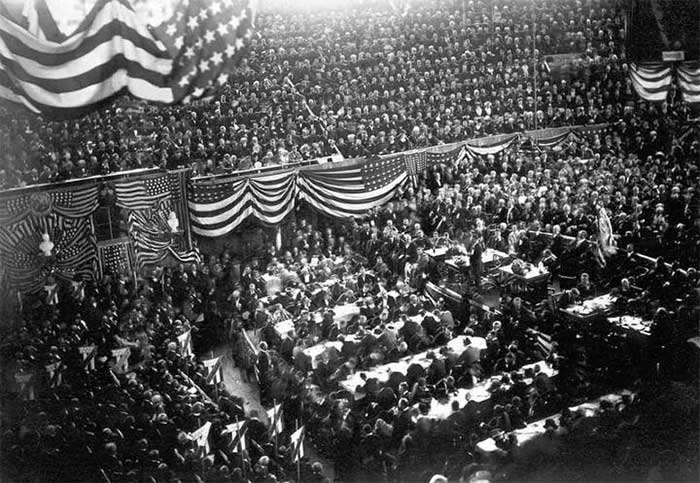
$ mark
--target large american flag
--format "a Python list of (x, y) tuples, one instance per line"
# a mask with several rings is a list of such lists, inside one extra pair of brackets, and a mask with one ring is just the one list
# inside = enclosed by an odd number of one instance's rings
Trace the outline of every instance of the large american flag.
[(426, 153), (427, 163), (428, 165), (439, 164), (446, 164), (450, 165), (456, 162), (459, 162), (467, 155), (467, 151), (464, 145), (462, 145), (448, 151), (438, 152), (430, 152)]
[(124, 242), (111, 243), (107, 245), (103, 245), (99, 246), (99, 258), (101, 270), (103, 274), (106, 273), (118, 274), (124, 272), (124, 271), (131, 272), (132, 264), (132, 255), (128, 241)]
[(275, 173), (213, 181), (206, 179), (192, 179), (188, 202), (192, 231), (197, 235), (209, 237), (223, 236), (232, 231), (250, 216), (269, 224), (279, 223), (296, 205), (297, 199), (302, 199), (328, 215), (341, 218), (365, 216), (370, 209), (383, 205), (395, 195), (396, 190), (407, 181), (406, 165), (402, 156), (396, 157), (346, 162), (292, 171), (288, 170)]
[(122, 208), (133, 210), (141, 210), (150, 208), (155, 206), (158, 201), (170, 196), (172, 187), (170, 177), (163, 175), (150, 178), (127, 179), (119, 181), (115, 183), (115, 191), (117, 199), (117, 205)]
[[(71, 218), (55, 214), (47, 216), (26, 216), (17, 222), (0, 226), (0, 273), (6, 286), (14, 290), (29, 291), (39, 290), (49, 275), (69, 280), (76, 278), (85, 279), (94, 279), (97, 266), (97, 255), (96, 242), (89, 217)], [(54, 245), (52, 256), (48, 258), (41, 254), (39, 247), (45, 232)]]
[[(136, 266), (139, 270), (147, 266), (160, 263), (170, 256), (183, 263), (196, 262), (200, 260), (199, 254), (193, 250), (180, 250), (176, 243), (177, 233), (173, 234), (168, 221), (170, 213), (174, 211), (171, 193), (173, 192), (172, 179), (168, 174), (164, 173), (154, 177), (122, 180), (115, 183), (116, 201), (117, 206), (127, 211), (127, 219), (129, 234), (132, 240), (134, 249)], [(180, 226), (184, 221), (178, 219)]]
[(404, 184), (408, 178), (405, 161), (402, 155), (386, 158), (370, 159), (362, 161), (343, 162), (341, 166), (334, 166), (329, 169), (315, 168), (299, 171), (299, 198), (305, 200), (315, 207), (328, 215), (343, 218), (365, 216), (370, 209), (381, 206), (393, 198), (397, 189)]
[[(14, 290), (31, 291), (39, 289), (49, 274), (66, 279), (75, 278), (92, 279), (96, 271), (97, 260), (96, 243), (91, 222), (91, 215), (98, 205), (98, 189), (96, 185), (82, 184), (78, 186), (57, 188), (47, 191), (22, 192), (14, 197), (8, 192), (0, 200), (0, 280)], [(45, 232), (54, 244), (53, 257), (47, 258), (39, 255), (39, 245)]]
[(288, 170), (271, 174), (217, 181), (213, 182), (205, 179), (193, 180), (189, 192), (189, 206), (191, 227), (193, 232), (201, 236), (214, 237), (225, 235), (233, 230), (251, 215), (265, 223), (272, 224), (279, 223), (294, 208), (297, 190), (295, 171)]
[[(127, 0), (99, 0), (74, 33), (59, 42), (48, 39), (35, 28), (17, 23), (0, 11), (0, 97), (19, 104), (36, 113), (55, 118), (68, 118), (82, 115), (100, 103), (124, 91), (146, 100), (167, 103), (188, 101), (212, 94), (228, 80), (229, 72), (239, 59), (253, 32), (254, 0), (182, 0), (173, 17), (158, 28), (149, 28), (134, 11)], [(40, 18), (51, 14), (48, 9), (40, 9), (38, 24), (47, 24)]]
[(406, 154), (405, 153), (404, 158), (408, 175), (413, 185), (417, 187), (419, 175), (427, 168), (426, 153), (423, 149), (422, 151)]
[(48, 191), (40, 191), (29, 193), (24, 193), (0, 200), (0, 226), (19, 219), (31, 213), (54, 212), (66, 217), (86, 217), (98, 207), (98, 186), (93, 184), (76, 187), (67, 187), (58, 188)]

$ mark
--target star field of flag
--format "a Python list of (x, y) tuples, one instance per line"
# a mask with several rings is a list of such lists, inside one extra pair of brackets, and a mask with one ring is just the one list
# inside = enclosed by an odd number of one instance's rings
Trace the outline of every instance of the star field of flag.
[(193, 195), (192, 200), (196, 203), (214, 203), (225, 199), (242, 187), (245, 181), (243, 180), (236, 180), (236, 181), (213, 184), (205, 183), (193, 183), (190, 193)]
[(405, 154), (404, 157), (407, 172), (409, 176), (413, 177), (421, 173), (426, 167), (426, 155), (425, 150), (417, 153)]
[[(49, 273), (65, 278), (72, 278), (77, 274), (83, 279), (93, 279), (97, 256), (95, 238), (88, 218), (70, 218), (53, 214), (49, 216), (26, 216), (17, 222), (3, 227), (0, 231), (0, 253), (2, 253), (3, 276), (16, 288), (30, 291), (39, 288)], [(40, 254), (39, 244), (42, 242), (42, 233), (47, 233), (53, 244), (52, 257), (48, 259)]]
[(129, 257), (128, 242), (121, 243), (100, 247), (100, 256), (102, 263), (103, 271), (106, 272), (117, 273), (130, 268)]
[(239, 60), (253, 34), (254, 2), (237, 0), (216, 0), (212, 1), (192, 0), (183, 0), (172, 18), (154, 30), (156, 34), (173, 55), (175, 60), (171, 77), (171, 83), (175, 98), (181, 98), (186, 102), (211, 95), (219, 88), (228, 82), (230, 70)]
[(170, 196), (172, 187), (171, 181), (168, 175), (163, 175), (145, 179), (124, 180), (115, 183), (115, 191), (117, 198), (117, 205), (122, 208), (133, 210), (140, 210), (152, 208), (157, 201)]
[(0, 202), (0, 223), (6, 223), (10, 220), (25, 214), (33, 209), (43, 210), (47, 208), (62, 215), (72, 217), (82, 217), (87, 216), (97, 207), (98, 203), (97, 197), (98, 191), (97, 185), (92, 186), (86, 186), (76, 189), (67, 189), (37, 194), (26, 194), (7, 199)]
[(402, 154), (397, 157), (369, 160), (362, 164), (362, 175), (366, 190), (373, 191), (383, 187), (387, 185), (403, 173), (406, 169)]
[(464, 148), (462, 145), (452, 150), (444, 152), (430, 152), (426, 153), (426, 159), (428, 164), (450, 164), (459, 158)]

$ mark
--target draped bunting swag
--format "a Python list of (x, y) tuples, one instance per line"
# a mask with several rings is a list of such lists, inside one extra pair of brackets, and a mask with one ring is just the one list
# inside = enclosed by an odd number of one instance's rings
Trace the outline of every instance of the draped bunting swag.
[[(41, 288), (49, 275), (66, 280), (80, 279), (88, 280), (93, 278), (97, 268), (97, 248), (90, 216), (98, 205), (98, 191), (96, 185), (77, 189), (58, 188), (50, 191), (22, 193), (15, 197), (0, 200), (0, 286), (21, 291), (35, 291)], [(51, 256), (46, 256), (38, 249), (44, 233), (49, 234), (49, 240), (54, 244)]]
[[(671, 67), (660, 64), (647, 64), (643, 65), (631, 64), (630, 69), (630, 78), (638, 95), (648, 101), (661, 102), (666, 100), (673, 80), (673, 72)], [(700, 62), (682, 62), (677, 65), (678, 86), (684, 101), (690, 104), (700, 104)]]
[[(551, 147), (564, 143), (572, 136), (604, 131), (607, 124), (546, 129), (518, 134), (508, 134), (432, 147), (424, 151), (395, 154), (381, 158), (348, 160), (306, 167), (285, 168), (261, 174), (187, 179), (189, 173), (181, 170), (155, 176), (151, 174), (123, 178), (115, 184), (118, 205), (127, 211), (129, 233), (138, 267), (158, 263), (169, 256), (184, 262), (197, 260), (200, 256), (190, 248), (189, 232), (205, 237), (217, 237), (231, 232), (250, 216), (270, 225), (279, 224), (296, 206), (297, 200), (304, 200), (326, 215), (341, 218), (362, 218), (373, 208), (383, 205), (408, 183), (407, 167), (418, 158), (427, 163), (420, 168), (437, 163), (452, 164), (481, 155), (495, 154), (525, 139), (537, 145)], [(21, 189), (4, 194), (0, 199), (0, 287), (23, 292), (41, 290), (49, 275), (66, 280), (94, 278), (98, 272), (98, 249), (91, 217), (98, 206), (98, 192), (102, 184), (94, 181), (91, 185), (57, 184), (46, 187)], [(45, 232), (54, 245), (51, 257), (42, 256), (39, 246)], [(172, 209), (176, 212), (181, 228), (175, 236), (169, 230), (168, 215)], [(114, 250), (114, 241), (101, 248)]]
[[(407, 180), (406, 170), (382, 188), (373, 190), (365, 189), (358, 180), (361, 163), (372, 162), (367, 160), (349, 160), (343, 162), (285, 171), (242, 178), (230, 178), (223, 180), (204, 178), (192, 180), (188, 193), (192, 232), (200, 236), (211, 237), (223, 236), (231, 232), (250, 216), (268, 224), (277, 224), (295, 208), (297, 200), (304, 200), (326, 215), (337, 218), (363, 218), (371, 209), (384, 205)], [(521, 134), (507, 134), (467, 142), (457, 146), (451, 145), (449, 154), (433, 147), (428, 154), (442, 153), (442, 162), (450, 162), (458, 159), (462, 145), (466, 150), (467, 157), (495, 154), (508, 148), (521, 138)], [(539, 146), (554, 147), (567, 141), (572, 135), (576, 135), (576, 129), (566, 127), (543, 130), (531, 133), (532, 138)], [(387, 157), (392, 160), (405, 155), (400, 154)], [(587, 129), (596, 129), (593, 125)]]

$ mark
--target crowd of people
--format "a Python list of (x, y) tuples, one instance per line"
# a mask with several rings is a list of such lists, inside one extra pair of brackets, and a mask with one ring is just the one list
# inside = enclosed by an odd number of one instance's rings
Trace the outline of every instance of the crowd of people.
[[(306, 9), (278, 0), (266, 2), (256, 22), (259, 35), (218, 99), (181, 106), (150, 106), (121, 97), (110, 107), (74, 121), (47, 121), (2, 110), (0, 189), (149, 167), (190, 167), (194, 175), (214, 174), (341, 154), (346, 157), (374, 156), (494, 134), (579, 124), (608, 124), (591, 135), (574, 135), (554, 149), (515, 144), (497, 154), (460, 157), (447, 164), (431, 164), (384, 206), (371, 210), (362, 220), (292, 219), (284, 223), (281, 246), (267, 239), (261, 252), (239, 264), (240, 252), (204, 253), (202, 264), (163, 266), (138, 276), (130, 272), (107, 274), (102, 280), (47, 283), (51, 290), (5, 300), (0, 358), (3, 368), (1, 469), (14, 481), (197, 481), (201, 482), (350, 481), (431, 481), (523, 479), (545, 467), (543, 454), (569, 469), (586, 440), (607, 449), (618, 479), (684, 477), (692, 473), (673, 471), (667, 461), (693, 468), (692, 437), (675, 447), (681, 429), (658, 408), (673, 407), (658, 394), (680, 394), (697, 382), (697, 351), (690, 342), (700, 337), (700, 185), (700, 126), (693, 110), (678, 99), (656, 105), (637, 101), (627, 74), (622, 17), (613, 1), (462, 2), (459, 7), (434, 0), (413, 3), (358, 0)], [(203, 364), (215, 354), (232, 359), (245, 383), (258, 387), (264, 408), (282, 407), (284, 430), (271, 430), (267, 415), (255, 413)], [(550, 274), (547, 293), (503, 284), (481, 260), (486, 249), (497, 250), (516, 266), (537, 265)], [(560, 309), (609, 293), (615, 305), (584, 324), (572, 323)], [(616, 408), (603, 403), (594, 419), (567, 408), (622, 388), (636, 394)], [(533, 451), (519, 444), (516, 430), (559, 413)], [(307, 456), (299, 458), (290, 434), (301, 425), (316, 454), (333, 462), (335, 476)], [(606, 320), (609, 314), (634, 316), (649, 323), (647, 335), (639, 338)], [(562, 53), (579, 54), (573, 74), (558, 74), (547, 56)], [(443, 248), (468, 260), (457, 276), (430, 249)], [(500, 451), (486, 456), (477, 445), (492, 438)], [(236, 441), (238, 423), (246, 424), (247, 449)], [(690, 418), (693, 412), (677, 403), (678, 413)], [(206, 443), (195, 436), (207, 427)]]
[[(622, 46), (623, 20), (613, 1), (601, 0), (585, 5), (575, 1), (542, 0), (533, 4), (505, 2), (470, 2), (453, 9), (436, 1), (414, 2), (404, 11), (384, 1), (355, 0), (338, 4), (319, 5), (310, 12), (282, 2), (266, 2), (256, 21), (259, 36), (216, 100), (181, 106), (152, 106), (122, 98), (109, 107), (77, 120), (51, 122), (3, 108), (1, 189), (150, 167), (190, 167), (196, 175), (227, 172), (341, 154), (348, 158), (390, 153), (499, 133), (556, 126), (617, 121), (636, 98), (629, 80)], [(547, 60), (550, 54), (578, 52), (573, 72), (563, 76), (552, 73)], [(537, 93), (533, 85), (536, 70)]]
[[(265, 251), (238, 274), (231, 253), (206, 256), (203, 265), (165, 269), (135, 282), (128, 273), (63, 288), (55, 297), (44, 293), (21, 300), (13, 328), (3, 339), (3, 368), (7, 384), (3, 450), (9, 468), (23, 469), (26, 480), (124, 480), (278, 481), (297, 478), (287, 430), (274, 441), (263, 421), (245, 411), (244, 401), (228, 393), (224, 384), (208, 384), (202, 358), (215, 342), (229, 338), (234, 359), (243, 376), (259, 383), (263, 405), (282, 404), (287, 429), (303, 424), (318, 453), (333, 460), (340, 479), (427, 479), (436, 471), (457, 479), (499, 467), (476, 451), (478, 441), (504, 434), (498, 444), (511, 456), (518, 446), (512, 431), (605, 390), (694, 377), (686, 340), (698, 336), (698, 286), (696, 235), (689, 229), (689, 243), (668, 266), (661, 258), (650, 263), (631, 248), (601, 259), (592, 248), (599, 208), (662, 206), (663, 224), (647, 210), (634, 208), (630, 234), (623, 233), (623, 220), (612, 217), (613, 232), (623, 234), (625, 243), (637, 244), (657, 227), (656, 248), (662, 251), (679, 223), (697, 227), (692, 137), (677, 141), (671, 154), (654, 154), (659, 163), (640, 163), (641, 144), (624, 150), (630, 133), (612, 133), (606, 143), (579, 141), (558, 152), (537, 153), (517, 152), (481, 157), (457, 166), (431, 167), (416, 187), (407, 187), (391, 202), (360, 221), (321, 220), (321, 227), (300, 220), (287, 225), (282, 248), (267, 242)], [(569, 272), (563, 261), (570, 255), (591, 276), (576, 278), (577, 288), (563, 292), (562, 306), (604, 290), (620, 295), (618, 310), (652, 318), (649, 344), (641, 348), (603, 320), (584, 328), (566, 323), (552, 305), (500, 292), (493, 311), (469, 304), (482, 296), (477, 272), (459, 307), (425, 295), (426, 283), (445, 284), (443, 270), (425, 251), (444, 244), (470, 251), (481, 243), (530, 262), (553, 253), (552, 271), (561, 283)], [(374, 367), (423, 355), (431, 361), (427, 366), (409, 362), (405, 371), (382, 381), (370, 376)], [(244, 420), (250, 424), (248, 452), (241, 454), (231, 447), (225, 425)], [(212, 423), (209, 451), (199, 448), (190, 435), (208, 421)], [(489, 396), (485, 401), (459, 400), (454, 394), (484, 384)], [(443, 420), (430, 415), (434, 401), (452, 401), (450, 415)], [(323, 479), (322, 468), (305, 460), (302, 479)], [(190, 330), (196, 357), (183, 352), (177, 337)], [(97, 346), (94, 372), (77, 349), (88, 345)], [(358, 310), (350, 319), (335, 319), (333, 310), (350, 303)], [(112, 349), (130, 348), (129, 369), (124, 372)], [(340, 343), (312, 358), (304, 351), (326, 341)], [(546, 348), (537, 343), (537, 334), (549, 334), (554, 344)], [(341, 384), (358, 373), (362, 383), (348, 388)], [(274, 326), (290, 320), (294, 330), (281, 333)], [(564, 160), (585, 159), (578, 171)], [(250, 348), (247, 333), (262, 343)]]

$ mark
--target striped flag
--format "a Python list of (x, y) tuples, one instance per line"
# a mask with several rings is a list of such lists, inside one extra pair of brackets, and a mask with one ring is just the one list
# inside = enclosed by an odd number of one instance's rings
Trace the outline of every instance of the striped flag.
[(467, 156), (483, 156), (491, 154), (496, 154), (508, 148), (513, 143), (519, 139), (520, 135), (518, 134), (503, 134), (499, 135), (491, 136), (485, 139), (472, 141), (464, 145)]
[[(97, 270), (97, 255), (96, 244), (89, 218), (69, 218), (53, 214), (49, 216), (26, 216), (17, 222), (0, 225), (0, 272), (4, 283), (23, 291), (36, 291), (42, 287), (48, 274), (67, 280), (72, 280), (76, 277), (89, 280), (93, 279)], [(52, 255), (49, 259), (40, 254), (39, 248), (44, 232), (54, 244)]]
[(57, 387), (61, 386), (62, 382), (62, 375), (64, 367), (62, 361), (57, 361), (59, 362), (52, 363), (45, 366), (45, 368), (49, 376), (50, 386), (53, 387)]
[(427, 163), (427, 156), (425, 151), (421, 151), (403, 155), (406, 167), (406, 171), (414, 187), (418, 185), (418, 176), (426, 169)]
[(19, 3), (5, 2), (0, 2), (0, 15), (1, 15), (13, 21), (40, 39), (61, 43), (66, 37), (60, 30), (51, 14), (48, 6), (44, 0), (25, 0), (23, 6)]
[(172, 256), (181, 263), (200, 262), (199, 253), (193, 250), (179, 250), (175, 245), (175, 240), (169, 222), (170, 213), (174, 212), (173, 207), (172, 193), (178, 191), (179, 186), (173, 186), (173, 178), (166, 174), (162, 174), (144, 179), (124, 180), (115, 183), (115, 189), (118, 207), (128, 210), (127, 220), (130, 236), (133, 242), (135, 256), (136, 268), (141, 269), (145, 266), (159, 264), (169, 256)]
[(97, 351), (97, 346), (95, 345), (79, 346), (78, 350), (82, 357), (83, 363), (83, 367), (90, 370), (95, 370), (95, 359)]
[(202, 361), (204, 365), (206, 372), (206, 384), (218, 384), (223, 382), (223, 360), (221, 356), (216, 358)]
[(192, 347), (191, 334), (191, 329), (188, 329), (187, 331), (177, 336), (178, 346), (178, 350), (180, 354), (184, 357), (190, 357), (194, 356)]
[(222, 181), (192, 180), (189, 203), (191, 228), (193, 232), (201, 236), (216, 237), (229, 233), (251, 215), (268, 224), (278, 224), (294, 209), (297, 190), (297, 180), (294, 171), (285, 171), (276, 173)]
[(428, 165), (438, 164), (451, 165), (460, 163), (466, 155), (466, 149), (464, 145), (461, 145), (451, 150), (442, 152), (426, 152), (426, 160)]
[(249, 42), (253, 37), (253, 29), (258, 0), (182, 0), (171, 19), (152, 31), (166, 45), (173, 56), (173, 69), (169, 78), (175, 98), (186, 101), (212, 95), (216, 89), (227, 83), (232, 69), (241, 59)]
[(211, 422), (207, 422), (201, 427), (193, 432), (188, 434), (190, 440), (194, 441), (198, 447), (203, 449), (206, 455), (210, 453), (209, 436), (212, 424)]
[(279, 436), (284, 430), (284, 425), (282, 416), (283, 412), (282, 407), (282, 403), (276, 404), (271, 409), (267, 410), (267, 413), (270, 424), (269, 428), (270, 432), (273, 436)]
[(14, 375), (15, 380), (19, 387), (19, 392), (23, 399), (24, 400), (32, 401), (36, 399), (36, 397), (33, 379), (34, 375), (30, 373), (23, 372), (19, 372)]
[(678, 86), (685, 102), (689, 104), (696, 105), (700, 104), (700, 62), (696, 61), (697, 62), (684, 62), (679, 64), (678, 69)]
[(102, 274), (109, 273), (115, 274), (127, 271), (131, 272), (132, 266), (132, 254), (129, 240), (105, 245), (101, 244), (98, 245), (99, 257), (100, 265)]
[(296, 462), (301, 460), (305, 456), (304, 447), (304, 442), (305, 436), (304, 425), (291, 434), (291, 447), (293, 448), (292, 457), (292, 461)]
[(186, 101), (208, 95), (227, 81), (230, 70), (239, 61), (252, 34), (254, 11), (254, 0), (234, 1), (182, 0), (172, 19), (159, 29), (149, 29), (126, 0), (98, 0), (76, 31), (64, 40), (46, 38), (51, 15), (47, 8), (28, 8), (25, 13), (28, 19), (22, 26), (4, 15), (0, 15), (0, 97), (24, 106), (31, 111), (55, 118), (66, 118), (79, 116), (124, 90), (145, 100), (167, 103)]
[(128, 360), (131, 354), (131, 351), (129, 347), (122, 348), (114, 349), (110, 352), (115, 359), (114, 370), (118, 373), (126, 373), (129, 369), (129, 365)]
[(396, 190), (405, 184), (408, 177), (403, 155), (388, 158), (374, 159), (336, 163), (328, 169), (317, 167), (299, 171), (298, 183), (299, 189), (299, 198), (307, 201), (313, 206), (328, 215), (340, 218), (357, 217), (364, 217), (370, 209), (383, 205), (394, 197)]
[(231, 440), (230, 447), (233, 452), (241, 454), (247, 451), (246, 437), (247, 431), (247, 421), (241, 421), (239, 422), (233, 423), (226, 426), (226, 432), (231, 433)]
[(17, 196), (0, 200), (0, 226), (17, 221), (29, 215), (41, 215), (45, 216), (54, 213), (63, 216), (73, 218), (86, 217), (98, 207), (98, 185), (91, 185), (74, 188), (58, 188), (53, 190), (21, 194)]
[(672, 75), (671, 68), (662, 64), (648, 65), (640, 65), (632, 63), (629, 69), (630, 78), (637, 93), (640, 97), (648, 101), (657, 102), (661, 102), (666, 100), (672, 81)]
[(117, 202), (117, 206), (123, 209), (134, 210), (145, 210), (155, 206), (157, 202), (170, 196), (171, 190), (171, 185), (170, 178), (166, 175), (159, 175), (155, 177), (122, 180), (115, 183), (115, 190)]

